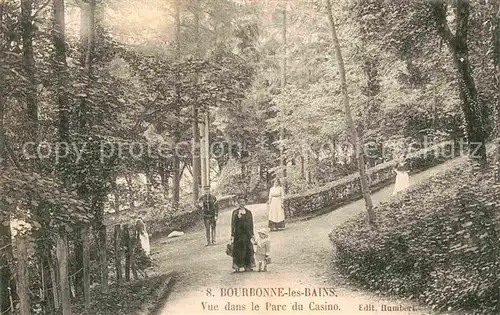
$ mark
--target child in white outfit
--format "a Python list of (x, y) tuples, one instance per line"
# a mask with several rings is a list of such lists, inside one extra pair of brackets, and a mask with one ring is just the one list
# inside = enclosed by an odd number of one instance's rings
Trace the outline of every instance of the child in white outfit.
[(255, 260), (258, 266), (258, 271), (267, 271), (267, 266), (270, 253), (270, 241), (268, 237), (268, 233), (266, 229), (261, 229), (258, 233), (259, 237), (257, 239), (255, 243)]

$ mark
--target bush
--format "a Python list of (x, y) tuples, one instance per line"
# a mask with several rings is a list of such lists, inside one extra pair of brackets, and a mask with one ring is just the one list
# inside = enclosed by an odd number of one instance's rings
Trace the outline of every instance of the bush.
[(421, 300), (433, 308), (441, 310), (466, 310), (475, 314), (500, 314), (500, 223), (500, 197), (499, 186), (494, 184), (494, 171), (478, 172), (465, 162), (434, 178), (429, 182), (414, 186), (404, 193), (388, 202), (375, 208), (379, 229), (378, 233), (370, 231), (366, 226), (364, 215), (332, 231), (329, 237), (336, 248), (335, 259), (338, 267), (348, 278), (370, 289)]
[(169, 277), (166, 275), (161, 275), (150, 278), (143, 279), (128, 283), (119, 287), (110, 287), (108, 293), (102, 293), (99, 287), (95, 287), (91, 294), (91, 303), (90, 312), (85, 312), (81, 302), (74, 306), (73, 311), (76, 314), (88, 315), (134, 314), (148, 303), (156, 303), (161, 297), (162, 293), (161, 291)]
[(250, 202), (260, 201), (260, 196), (261, 192), (266, 190), (266, 183), (262, 181), (259, 173), (256, 168), (248, 167), (248, 169), (253, 171), (243, 174), (242, 171), (242, 167), (240, 163), (233, 159), (230, 160), (222, 170), (219, 178), (217, 181), (217, 188), (216, 193), (219, 195), (235, 195), (244, 194), (248, 197)]

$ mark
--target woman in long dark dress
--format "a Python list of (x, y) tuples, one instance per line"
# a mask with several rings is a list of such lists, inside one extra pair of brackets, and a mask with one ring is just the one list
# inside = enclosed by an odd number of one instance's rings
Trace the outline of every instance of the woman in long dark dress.
[(242, 267), (246, 271), (251, 271), (255, 266), (253, 243), (254, 243), (254, 236), (253, 217), (251, 211), (245, 208), (245, 197), (239, 196), (238, 201), (239, 207), (232, 212), (231, 229), (231, 238), (232, 248), (233, 266), (234, 272), (239, 272)]

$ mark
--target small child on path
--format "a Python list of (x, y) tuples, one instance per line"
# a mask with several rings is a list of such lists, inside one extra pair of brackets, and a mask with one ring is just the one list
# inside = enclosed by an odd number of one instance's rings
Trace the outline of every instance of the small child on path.
[(268, 237), (268, 233), (266, 229), (261, 229), (258, 233), (259, 237), (257, 239), (255, 243), (256, 246), (255, 251), (255, 260), (257, 263), (259, 272), (263, 271), (267, 271), (267, 266), (270, 255), (270, 241)]

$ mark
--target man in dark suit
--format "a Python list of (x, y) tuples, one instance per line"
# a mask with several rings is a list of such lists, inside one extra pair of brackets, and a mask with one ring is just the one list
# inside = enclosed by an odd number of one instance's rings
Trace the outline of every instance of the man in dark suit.
[(211, 194), (209, 187), (205, 187), (203, 195), (199, 197), (199, 206), (203, 212), (204, 222), (206, 230), (207, 246), (216, 244), (216, 222), (218, 218), (218, 205), (216, 197)]

